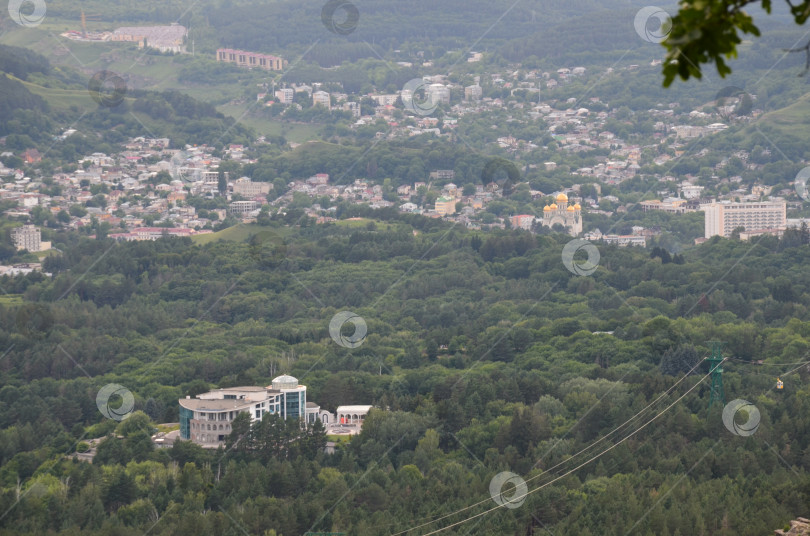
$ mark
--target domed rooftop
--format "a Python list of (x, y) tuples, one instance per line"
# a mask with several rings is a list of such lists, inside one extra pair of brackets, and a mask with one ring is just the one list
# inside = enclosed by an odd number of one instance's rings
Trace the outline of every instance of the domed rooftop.
[(566, 210), (569, 212), (574, 212), (575, 210), (576, 209), (572, 206), (568, 206)]
[(574, 209), (577, 210), (581, 210), (581, 207), (579, 203), (577, 203), (574, 205)]
[(546, 205), (545, 207), (544, 205), (543, 211), (546, 212), (550, 211), (552, 210), (550, 206)]
[(559, 202), (566, 202), (568, 201), (568, 197), (565, 193), (561, 193), (556, 197), (556, 201)]
[(272, 385), (273, 389), (285, 389), (296, 388), (298, 385), (298, 379), (289, 375), (282, 375), (277, 377), (272, 380)]
[(557, 210), (558, 206), (554, 203), (548, 207), (552, 210)]

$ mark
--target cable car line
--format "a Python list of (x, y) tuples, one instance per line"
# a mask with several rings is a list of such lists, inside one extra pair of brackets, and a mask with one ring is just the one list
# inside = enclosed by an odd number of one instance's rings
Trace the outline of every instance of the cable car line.
[[(615, 434), (620, 430), (635, 420), (656, 404), (663, 398), (667, 396), (680, 384), (696, 369), (704, 363), (702, 359), (691, 368), (686, 374), (660, 395), (656, 399), (623, 423), (619, 425), (613, 430), (569, 457), (539, 474), (529, 478), (525, 479), (526, 483), (548, 475), (553, 471), (584, 453), (592, 449)], [(491, 499), (489, 498), (458, 510), (441, 516), (435, 519), (393, 534), (390, 536), (400, 536), (409, 532), (432, 524), (489, 502)], [(668, 406), (665, 410), (654, 417), (640, 428), (609, 449), (602, 452), (597, 457), (607, 452), (640, 430), (668, 410), (672, 406)], [(712, 373), (710, 373), (705, 376), (694, 386), (676, 401), (676, 403), (691, 391)], [(575, 470), (583, 465), (579, 465)], [(589, 460), (586, 464), (593, 460)], [(556, 479), (548, 483), (556, 481)]]
[(708, 378), (711, 374), (711, 372), (704, 376), (688, 390), (671, 404), (662, 411), (643, 424), (643, 425), (613, 445), (572, 469), (550, 481), (541, 485), (534, 489), (528, 491), (519, 497), (512, 497), (509, 502), (505, 502), (487, 510), (436, 530), (425, 534), (424, 536), (430, 536), (467, 522), (473, 519), (486, 515), (503, 507), (510, 502), (520, 500), (569, 475), (581, 468), (600, 458), (600, 457), (614, 449), (641, 431), (677, 404)]
[(810, 365), (810, 361), (801, 362), (793, 363), (769, 363), (750, 361), (731, 357), (727, 359), (746, 364), (750, 364), (760, 366), (782, 366), (805, 365)]
[[(571, 474), (581, 468), (591, 463), (622, 444), (645, 428), (676, 405), (709, 377), (711, 373), (704, 376), (687, 391), (661, 412), (651, 418), (637, 429), (626, 436), (617, 443), (611, 446), (582, 463), (550, 481), (543, 484), (532, 490), (528, 491), (519, 497), (510, 498), (510, 502), (522, 499)], [(485, 511), (462, 520), (425, 534), (425, 536), (429, 536), (462, 524), (476, 518), (490, 513), (503, 507), (507, 502)]]

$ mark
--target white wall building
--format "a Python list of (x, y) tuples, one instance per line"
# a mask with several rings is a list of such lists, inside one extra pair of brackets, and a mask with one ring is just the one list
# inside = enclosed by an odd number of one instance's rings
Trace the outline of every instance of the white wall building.
[(335, 423), (340, 424), (356, 424), (361, 425), (364, 421), (367, 415), (372, 408), (370, 405), (348, 405), (346, 406), (338, 406), (335, 413)]
[(294, 90), (291, 88), (283, 88), (275, 91), (275, 98), (282, 104), (290, 104), (293, 102), (294, 94)]
[(379, 106), (386, 106), (395, 104), (399, 95), (397, 94), (386, 94), (382, 95), (369, 95)]
[(230, 214), (235, 215), (244, 215), (259, 209), (259, 205), (256, 201), (248, 200), (243, 201), (234, 201), (229, 204), (229, 210)]
[(273, 379), (271, 386), (266, 387), (254, 386), (245, 386), (219, 389), (200, 394), (195, 398), (180, 399), (180, 438), (192, 441), (204, 447), (215, 448), (224, 445), (225, 438), (230, 434), (233, 420), (241, 413), (249, 413), (252, 422), (262, 419), (265, 414), (277, 414), (285, 418), (293, 418), (304, 419), (308, 422), (314, 422), (318, 417), (320, 408), (316, 404), (306, 403), (306, 386), (299, 385), (298, 380), (291, 376), (283, 375)]
[(465, 87), (465, 99), (470, 101), (479, 100), (481, 99), (483, 94), (481, 86), (476, 84), (469, 86)]
[(267, 195), (273, 186), (269, 183), (263, 182), (253, 182), (249, 177), (243, 177), (234, 181), (233, 189), (233, 193), (239, 195), (246, 197), (254, 197), (260, 195)]
[(15, 228), (11, 231), (11, 236), (13, 243), (17, 250), (27, 250), (30, 252), (38, 252), (42, 250), (41, 231), (33, 225), (23, 225), (23, 226)]
[(714, 202), (709, 204), (701, 205), (701, 209), (705, 214), (705, 238), (710, 238), (717, 235), (725, 237), (729, 237), (734, 229), (740, 227), (748, 232), (769, 230), (780, 231), (786, 229), (786, 201), (770, 201), (766, 202), (738, 203), (734, 202)]
[(331, 102), (330, 93), (323, 91), (317, 91), (313, 93), (313, 105), (317, 106), (318, 105), (325, 107), (327, 109), (331, 109)]
[(680, 191), (685, 199), (699, 199), (701, 195), (704, 188), (704, 186), (694, 185), (688, 182), (683, 182), (680, 187)]
[(439, 104), (443, 103), (448, 104), (450, 103), (450, 91), (445, 85), (441, 84), (431, 84), (427, 89), (427, 94), (429, 101), (433, 104)]

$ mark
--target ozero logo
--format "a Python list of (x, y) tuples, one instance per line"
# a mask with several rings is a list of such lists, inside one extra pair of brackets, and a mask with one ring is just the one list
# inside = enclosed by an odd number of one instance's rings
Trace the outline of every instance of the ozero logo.
[[(512, 509), (518, 508), (525, 502), (528, 490), (526, 482), (518, 475), (511, 472), (506, 471), (496, 474), (491, 481), (489, 488), (492, 499), (500, 506)], [(507, 492), (504, 492), (504, 488), (508, 485), (514, 486), (511, 488), (507, 488)]]
[[(98, 409), (106, 417), (117, 421), (121, 421), (127, 418), (132, 412), (134, 408), (135, 402), (133, 394), (126, 388), (118, 384), (107, 384), (98, 392), (96, 400)], [(113, 397), (120, 397), (122, 403), (117, 407), (112, 407), (110, 402)]]
[[(354, 313), (347, 311), (343, 311), (336, 314), (331, 320), (329, 326), (329, 332), (331, 337), (338, 345), (348, 348), (355, 348), (360, 346), (364, 342), (367, 332), (367, 326), (365, 320)], [(342, 334), (342, 328), (346, 323), (350, 323), (354, 325), (354, 332), (349, 336)]]
[[(573, 239), (564, 246), (562, 253), (562, 260), (565, 267), (572, 273), (579, 276), (586, 276), (590, 275), (596, 271), (600, 258), (600, 253), (596, 246), (584, 239)], [(587, 259), (583, 262), (579, 261), (575, 261), (574, 257), (578, 252), (583, 252), (587, 254)]]
[(46, 9), (46, 5), (44, 0), (10, 0), (8, 6), (8, 11), (12, 20), (19, 25), (26, 27), (35, 27), (42, 23), (45, 17)]
[[(722, 415), (722, 419), (725, 426), (732, 434), (739, 436), (751, 436), (756, 432), (760, 424), (761, 416), (757, 407), (748, 401), (740, 399), (736, 399), (726, 405), (723, 410)], [(744, 419), (744, 422), (739, 423), (736, 421)]]
[[(353, 32), (356, 28), (359, 21), (360, 15), (358, 8), (353, 4), (344, 0), (330, 0), (322, 9), (321, 18), (324, 25), (330, 32), (341, 35), (347, 35)], [(339, 22), (336, 16), (338, 10), (345, 12), (345, 19)]]
[(668, 37), (672, 29), (672, 20), (668, 13), (659, 7), (652, 6), (648, 6), (639, 10), (636, 15), (634, 21), (634, 26), (637, 33), (643, 40), (652, 43), (660, 43)]

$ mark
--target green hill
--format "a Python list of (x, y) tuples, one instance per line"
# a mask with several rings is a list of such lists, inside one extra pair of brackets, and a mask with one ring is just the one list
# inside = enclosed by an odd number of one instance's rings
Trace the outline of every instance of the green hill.
[[(199, 235), (192, 237), (194, 243), (202, 245), (207, 244), (221, 240), (237, 242), (246, 242), (252, 234), (254, 235), (268, 228), (253, 224), (239, 224), (214, 233)], [(275, 229), (274, 232), (281, 232)]]
[[(589, 276), (576, 275), (561, 255), (571, 237), (520, 232), (471, 232), (444, 222), (381, 210), (368, 215), (387, 225), (307, 225), (283, 228), (287, 247), (259, 260), (244, 239), (261, 227), (241, 225), (207, 237), (116, 243), (57, 232), (52, 241), (63, 254), (52, 279), (36, 275), (0, 281), (9, 298), (0, 299), (0, 382), (0, 485), (0, 530), (9, 535), (187, 534), (237, 534), (234, 519), (250, 534), (303, 534), (312, 530), (388, 536), (427, 522), (433, 531), (488, 509), (475, 524), (460, 525), (484, 536), (537, 533), (537, 518), (554, 534), (668, 534), (763, 534), (792, 520), (807, 507), (810, 440), (807, 378), (801, 367), (810, 352), (810, 238), (796, 232), (751, 243), (716, 238), (689, 250), (677, 262), (642, 249), (599, 245), (598, 269)], [(241, 444), (241, 428), (223, 432), (227, 445), (218, 451), (178, 440), (172, 448), (155, 449), (149, 436), (164, 423), (178, 423), (178, 400), (216, 388), (267, 384), (285, 372), (307, 387), (306, 399), (330, 411), (345, 404), (374, 404), (361, 432), (326, 455), (316, 428), (305, 441), (290, 436), (301, 429), (266, 415)], [(722, 403), (709, 408), (707, 369), (701, 365), (709, 340), (725, 340), (725, 402), (743, 398), (756, 408), (757, 426), (737, 431), (753, 413), (752, 406), (724, 421)], [(358, 347), (346, 348), (329, 324), (341, 310), (361, 317), (368, 330)], [(524, 481), (531, 493), (518, 509), (497, 509), (491, 489), (507, 471), (513, 485)], [(74, 457), (89, 437), (100, 438), (91, 464)], [(127, 419), (109, 418), (111, 409), (121, 410)], [(671, 488), (673, 501), (658, 499)]]

